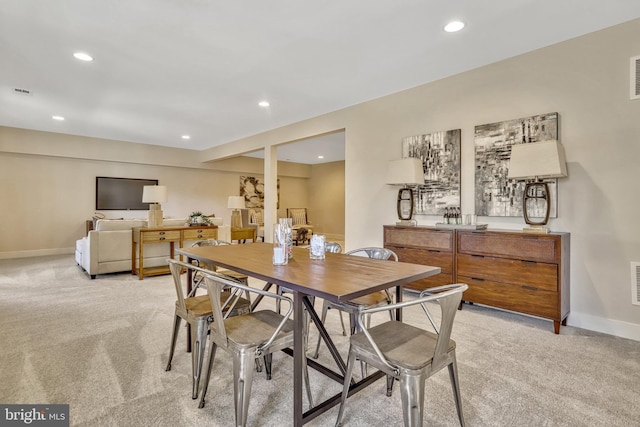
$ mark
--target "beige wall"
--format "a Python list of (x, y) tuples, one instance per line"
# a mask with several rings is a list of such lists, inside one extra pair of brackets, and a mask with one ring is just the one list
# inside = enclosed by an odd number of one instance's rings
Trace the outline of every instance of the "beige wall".
[[(263, 160), (245, 157), (210, 163), (202, 163), (200, 157), (190, 150), (172, 150), (161, 147), (102, 140), (11, 128), (0, 127), (0, 258), (68, 253), (73, 252), (75, 241), (85, 234), (85, 221), (95, 214), (95, 176), (159, 179), (160, 184), (169, 186), (169, 200), (162, 205), (165, 217), (185, 218), (193, 211), (198, 210), (224, 218), (225, 223), (229, 225), (231, 212), (227, 207), (227, 196), (239, 194), (239, 176), (246, 175), (261, 177), (263, 173)], [(280, 162), (280, 205), (279, 216), (285, 216), (287, 207), (309, 206), (309, 185), (312, 174), (312, 166)], [(146, 211), (102, 211), (109, 218), (146, 218)], [(89, 149), (93, 144), (104, 147), (106, 160), (95, 160), (101, 151), (96, 147)]]
[(326, 235), (327, 240), (335, 240), (344, 241), (345, 201), (345, 188), (344, 184), (345, 174), (345, 161), (340, 161), (316, 165), (313, 166), (309, 185), (309, 205), (310, 219), (314, 227), (314, 232)]
[[(559, 217), (550, 221), (551, 229), (571, 232), (571, 311), (568, 324), (640, 339), (640, 306), (631, 305), (630, 261), (640, 261), (640, 223), (637, 219), (640, 203), (636, 196), (640, 174), (637, 164), (640, 157), (640, 100), (629, 100), (629, 58), (640, 54), (640, 19), (458, 75), (208, 150), (203, 154), (208, 158), (226, 157), (243, 150), (280, 143), (345, 128), (346, 157), (345, 176), (345, 233), (347, 249), (368, 245), (382, 245), (382, 225), (395, 222), (395, 189), (384, 184), (384, 171), (389, 160), (400, 158), (402, 136), (462, 128), (462, 210), (471, 211), (474, 203), (474, 126), (550, 112), (558, 112), (560, 119), (560, 141), (564, 143), (570, 176), (559, 183)], [(489, 223), (491, 228), (519, 229), (524, 224), (521, 218), (482, 217), (480, 221)], [(419, 215), (418, 223), (434, 224), (439, 218)]]

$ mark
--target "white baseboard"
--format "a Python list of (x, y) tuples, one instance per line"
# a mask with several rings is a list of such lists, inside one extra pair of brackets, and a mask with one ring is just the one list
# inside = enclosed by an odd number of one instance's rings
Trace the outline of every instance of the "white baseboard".
[(23, 258), (43, 256), (72, 254), (75, 252), (75, 248), (74, 247), (70, 248), (43, 249), (34, 250), (16, 251), (0, 252), (0, 259), (10, 259)]
[(567, 320), (568, 325), (581, 328), (629, 339), (640, 341), (640, 324), (636, 324), (617, 320), (604, 318), (587, 314), (571, 311)]

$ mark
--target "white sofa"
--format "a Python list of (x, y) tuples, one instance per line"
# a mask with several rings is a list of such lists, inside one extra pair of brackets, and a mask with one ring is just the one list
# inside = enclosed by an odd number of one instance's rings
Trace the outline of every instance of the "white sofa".
[[(99, 274), (131, 271), (132, 228), (147, 226), (147, 220), (97, 220), (94, 230), (90, 231), (87, 236), (76, 242), (75, 259), (78, 265), (82, 267), (93, 280)], [(159, 243), (155, 244), (145, 244), (144, 261), (145, 268), (166, 265), (170, 252), (170, 246), (166, 243)], [(214, 218), (214, 225), (218, 225), (218, 238), (223, 240), (230, 237), (229, 226), (222, 226), (222, 219)], [(163, 226), (181, 226), (185, 225), (185, 219), (164, 219)], [(190, 246), (192, 242), (185, 242), (185, 246)]]

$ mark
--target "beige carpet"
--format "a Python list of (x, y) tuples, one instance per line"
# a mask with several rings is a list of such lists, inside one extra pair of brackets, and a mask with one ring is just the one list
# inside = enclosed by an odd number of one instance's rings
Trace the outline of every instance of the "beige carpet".
[[(165, 372), (173, 313), (174, 292), (169, 276), (150, 277), (140, 282), (129, 274), (104, 275), (90, 281), (69, 255), (0, 261), (0, 403), (70, 403), (71, 426), (233, 426), (231, 364), (223, 351), (218, 353), (206, 407), (200, 410), (190, 396), (190, 355), (184, 352), (184, 330), (181, 336), (171, 372)], [(561, 327), (561, 335), (553, 335), (551, 322), (466, 304), (457, 317), (452, 337), (458, 342), (458, 363), (465, 417), (469, 426), (640, 426), (640, 343), (571, 327)], [(273, 379), (269, 382), (259, 373), (254, 382), (249, 418), (250, 426), (291, 426), (292, 389), (290, 356), (275, 354)], [(383, 379), (347, 401), (345, 426), (403, 425), (398, 388), (390, 399), (385, 396)], [(454, 426), (458, 424), (446, 370), (429, 379), (426, 386), (425, 425)], [(340, 391), (339, 385), (312, 371), (311, 380), (316, 400)], [(334, 333), (341, 349), (346, 352), (347, 338), (341, 337), (337, 313), (329, 313), (328, 330)], [(333, 426), (338, 410), (334, 408), (308, 424), (315, 426)], [(413, 322), (416, 317), (408, 311), (404, 319)], [(321, 356), (326, 362), (327, 350), (322, 347)]]

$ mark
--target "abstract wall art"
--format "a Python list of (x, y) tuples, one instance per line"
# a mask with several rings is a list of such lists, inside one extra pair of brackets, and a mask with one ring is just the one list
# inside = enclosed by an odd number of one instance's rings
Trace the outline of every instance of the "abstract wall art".
[[(525, 183), (507, 179), (512, 145), (558, 139), (558, 113), (553, 112), (530, 117), (476, 126), (474, 134), (475, 152), (475, 213), (479, 216), (522, 216), (522, 201)], [(557, 217), (557, 179), (548, 179), (551, 206), (550, 217)], [(542, 204), (539, 212), (535, 212), (534, 217), (544, 216)]]
[[(240, 176), (240, 196), (244, 196), (246, 208), (264, 208), (264, 182), (259, 178), (248, 176)], [(277, 179), (277, 208), (279, 208), (280, 179)]]
[(460, 185), (461, 157), (460, 153), (461, 141), (461, 130), (457, 129), (407, 137), (402, 139), (402, 158), (413, 157), (422, 159), (424, 175), (424, 184), (416, 188), (414, 192), (415, 213), (425, 215), (442, 215), (446, 207), (460, 207)]

